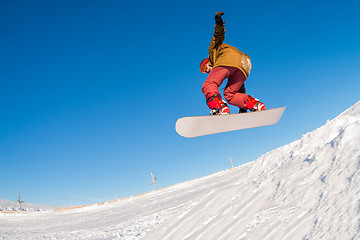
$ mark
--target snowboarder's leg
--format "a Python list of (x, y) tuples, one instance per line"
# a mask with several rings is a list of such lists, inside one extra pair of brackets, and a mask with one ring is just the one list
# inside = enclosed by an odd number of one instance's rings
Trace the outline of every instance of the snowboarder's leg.
[(246, 94), (245, 91), (240, 91), (243, 86), (246, 79), (242, 71), (238, 69), (234, 68), (229, 68), (230, 74), (228, 82), (225, 88), (224, 93), (225, 98), (228, 102), (229, 103), (240, 108), (240, 112), (245, 112), (244, 110), (249, 109), (247, 110), (254, 111), (261, 111), (266, 109), (265, 105), (257, 99), (251, 96)]
[(203, 84), (202, 88), (202, 92), (204, 93), (206, 99), (208, 99), (216, 94), (220, 96), (219, 87), (223, 82), (225, 79), (229, 77), (229, 70), (224, 67), (214, 67), (210, 72), (206, 80)]
[(224, 96), (227, 102), (232, 105), (236, 106), (240, 108), (246, 108), (246, 104), (248, 95), (245, 92), (245, 88), (243, 88), (243, 91), (240, 91), (242, 88), (246, 79), (242, 71), (238, 69), (233, 67), (229, 67), (230, 74), (231, 74), (228, 78), (228, 82), (225, 88), (224, 92)]
[(219, 91), (219, 87), (223, 82), (226, 78), (228, 78), (230, 74), (227, 68), (223, 67), (214, 67), (210, 72), (207, 78), (202, 87), (202, 91), (204, 94), (207, 101), (207, 104), (210, 109), (212, 109), (211, 114), (229, 114), (230, 112), (229, 108), (225, 102), (221, 99), (221, 96)]

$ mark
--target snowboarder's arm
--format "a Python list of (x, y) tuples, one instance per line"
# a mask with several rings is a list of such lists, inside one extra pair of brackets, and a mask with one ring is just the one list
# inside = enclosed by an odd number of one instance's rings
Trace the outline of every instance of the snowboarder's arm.
[(215, 25), (215, 28), (214, 35), (210, 44), (209, 51), (209, 52), (215, 49), (220, 45), (222, 44), (225, 38), (225, 27), (223, 26)]
[(220, 11), (215, 14), (215, 23), (216, 21), (214, 35), (210, 44), (209, 51), (209, 55), (211, 56), (213, 51), (219, 47), (223, 42), (225, 38), (225, 32), (224, 21), (223, 21), (221, 16), (224, 15), (224, 12)]

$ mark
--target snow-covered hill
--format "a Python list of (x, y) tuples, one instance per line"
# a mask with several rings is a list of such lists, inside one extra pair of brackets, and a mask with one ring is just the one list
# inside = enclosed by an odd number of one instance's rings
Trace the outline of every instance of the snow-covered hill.
[(100, 205), (89, 206), (84, 208), (41, 214), (0, 215), (0, 239), (157, 239), (161, 240), (192, 239), (216, 240), (247, 239), (292, 239), (360, 239), (360, 101), (344, 113), (312, 132), (305, 134), (301, 139), (267, 153), (255, 161), (233, 169), (220, 172), (206, 177), (183, 183), (150, 193)]
[[(59, 207), (43, 205), (34, 204), (30, 203), (22, 203), (22, 207), (21, 211), (32, 212), (38, 212), (56, 209), (56, 208), (60, 208)], [(0, 199), (0, 213), (3, 212), (16, 211), (20, 211), (20, 207), (18, 203), (18, 202), (6, 200), (4, 199)]]

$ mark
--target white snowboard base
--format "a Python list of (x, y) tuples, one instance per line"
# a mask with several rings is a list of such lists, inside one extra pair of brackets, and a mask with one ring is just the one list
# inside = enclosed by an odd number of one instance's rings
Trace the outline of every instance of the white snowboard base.
[(257, 112), (241, 113), (237, 114), (221, 115), (195, 116), (191, 117), (184, 117), (177, 120), (176, 125), (176, 130), (179, 135), (189, 138), (225, 132), (243, 129), (265, 126), (276, 124), (280, 119), (286, 107), (281, 107)]

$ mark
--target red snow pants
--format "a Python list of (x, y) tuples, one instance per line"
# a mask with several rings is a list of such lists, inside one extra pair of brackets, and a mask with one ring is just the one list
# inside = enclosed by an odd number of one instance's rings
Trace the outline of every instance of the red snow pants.
[(240, 108), (245, 108), (248, 95), (243, 93), (238, 92), (246, 80), (246, 78), (241, 70), (237, 69), (239, 68), (224, 66), (220, 66), (212, 69), (202, 87), (202, 91), (207, 99), (211, 97), (216, 94), (220, 95), (219, 87), (227, 77), (228, 81), (224, 91), (224, 96), (227, 102), (232, 105), (236, 106)]

